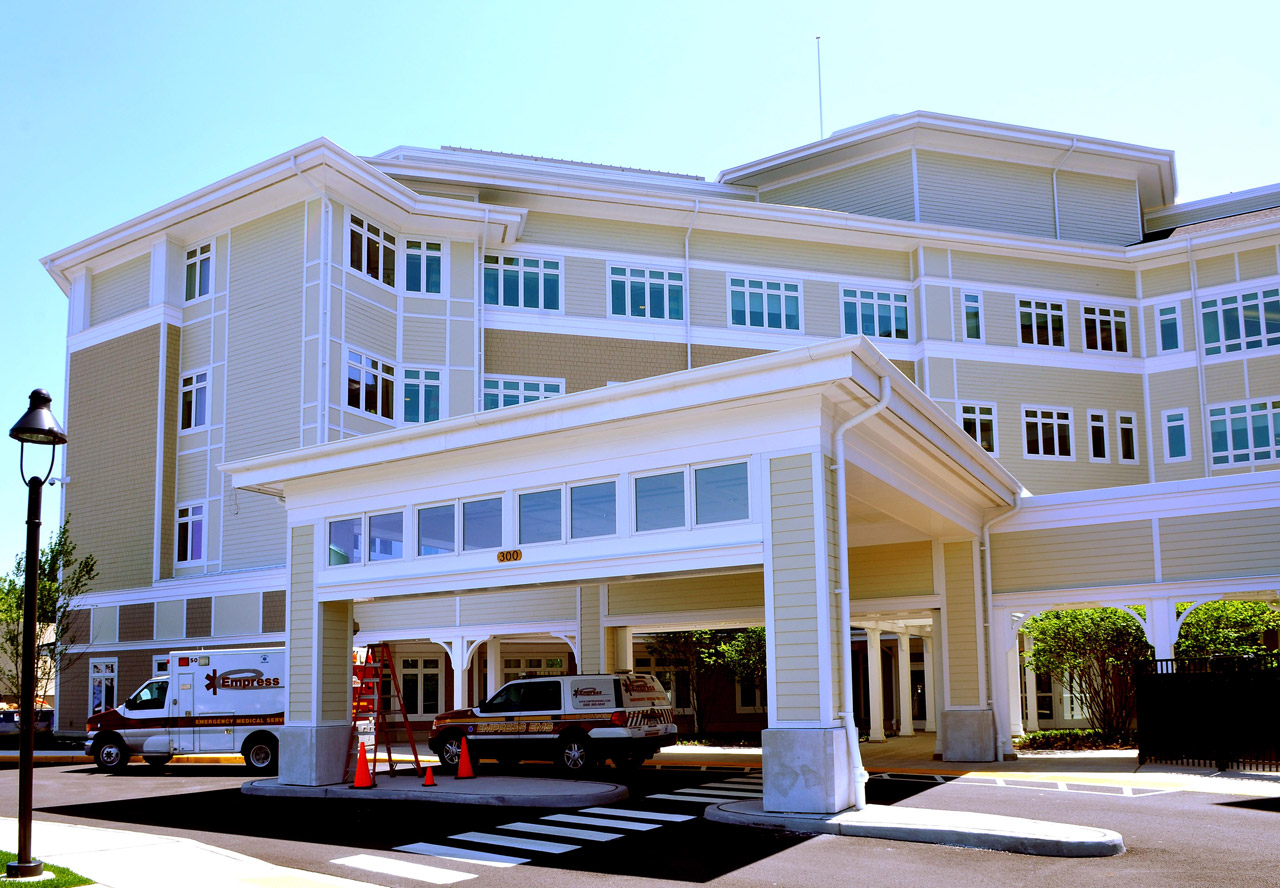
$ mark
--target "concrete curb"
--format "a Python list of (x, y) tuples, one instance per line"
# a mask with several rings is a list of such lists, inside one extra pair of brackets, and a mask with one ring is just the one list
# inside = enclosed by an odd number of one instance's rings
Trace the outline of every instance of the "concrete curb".
[(839, 814), (765, 813), (760, 799), (722, 803), (708, 807), (704, 816), (711, 821), (785, 830), (800, 833), (838, 835), (946, 845), (1051, 857), (1106, 857), (1125, 853), (1121, 834), (1105, 829), (995, 815), (876, 805), (868, 805), (861, 811), (847, 810)]
[(277, 778), (261, 779), (244, 784), (241, 791), (246, 795), (294, 798), (326, 798), (372, 800), (391, 800), (470, 805), (546, 808), (578, 808), (617, 802), (629, 798), (628, 788), (618, 784), (535, 778), (480, 776), (462, 781), (446, 776), (436, 777), (436, 786), (423, 787), (417, 777), (394, 777), (379, 773), (375, 787), (359, 789), (343, 784), (313, 787), (280, 784)]

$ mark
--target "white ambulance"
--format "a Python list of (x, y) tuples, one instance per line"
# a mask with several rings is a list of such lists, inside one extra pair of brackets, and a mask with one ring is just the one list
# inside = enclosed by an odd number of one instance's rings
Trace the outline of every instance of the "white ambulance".
[(240, 753), (249, 769), (265, 773), (278, 767), (279, 733), (283, 725), (286, 702), (287, 661), (284, 648), (256, 648), (250, 649), (170, 652), (168, 673), (147, 681), (115, 709), (93, 715), (85, 726), (90, 735), (84, 750), (101, 770), (121, 771), (135, 754), (154, 767), (164, 766), (175, 754), (202, 753)]

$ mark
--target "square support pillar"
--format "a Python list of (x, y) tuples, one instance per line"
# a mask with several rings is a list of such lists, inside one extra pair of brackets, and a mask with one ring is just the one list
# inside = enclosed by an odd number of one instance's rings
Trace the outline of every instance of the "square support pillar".
[(897, 633), (897, 659), (899, 726), (899, 736), (915, 736), (911, 701), (910, 633)]
[(881, 630), (872, 628), (865, 629), (867, 640), (867, 665), (869, 713), (868, 738), (869, 742), (885, 742), (886, 738), (884, 731), (884, 694), (881, 641)]
[(850, 755), (848, 734), (843, 728), (781, 729), (769, 728), (762, 733), (762, 758), (770, 765), (764, 783), (762, 804), (765, 811), (795, 813), (835, 813), (850, 807), (854, 801), (850, 789)]

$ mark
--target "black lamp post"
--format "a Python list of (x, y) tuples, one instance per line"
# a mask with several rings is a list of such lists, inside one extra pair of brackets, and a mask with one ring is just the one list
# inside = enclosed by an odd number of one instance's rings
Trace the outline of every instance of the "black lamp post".
[[(29, 409), (10, 430), (10, 437), (20, 442), (20, 469), (28, 489), (28, 506), (22, 627), (23, 635), (22, 648), (20, 718), (20, 759), (18, 860), (6, 865), (6, 878), (22, 878), (43, 875), (43, 863), (31, 857), (33, 757), (35, 735), (36, 627), (39, 565), (42, 489), (52, 472), (56, 446), (67, 443), (66, 434), (50, 410), (51, 398), (47, 391), (38, 388), (31, 393)], [(49, 467), (43, 477), (34, 475), (26, 477), (23, 462), (26, 443), (50, 445)]]

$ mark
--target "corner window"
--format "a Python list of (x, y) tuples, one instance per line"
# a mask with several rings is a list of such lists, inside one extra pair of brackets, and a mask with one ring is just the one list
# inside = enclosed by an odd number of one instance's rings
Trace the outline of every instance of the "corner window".
[(406, 240), (405, 245), (405, 288), (408, 292), (434, 295), (442, 293), (442, 256), (441, 243), (416, 240)]
[(1024, 418), (1025, 445), (1024, 456), (1034, 458), (1072, 459), (1072, 420), (1071, 411), (1059, 408), (1045, 407), (1047, 408), (1023, 408)]
[(1212, 464), (1216, 466), (1237, 465), (1280, 460), (1280, 399), (1262, 400), (1210, 406), (1209, 414)]
[(1089, 460), (1095, 462), (1109, 462), (1107, 416), (1105, 411), (1090, 410), (1087, 414), (1089, 433)]
[(403, 513), (399, 512), (369, 515), (369, 552), (368, 557), (370, 562), (403, 558)]
[(734, 326), (799, 332), (800, 328), (800, 289), (797, 283), (744, 278), (730, 278), (730, 324)]
[(497, 377), (485, 376), (483, 383), (483, 411), (532, 402), (555, 396), (564, 393), (564, 381), (526, 377)]
[(395, 372), (392, 366), (377, 359), (354, 351), (348, 351), (347, 364), (347, 406), (389, 420), (393, 418), (394, 402), (394, 384)]
[(685, 474), (681, 471), (635, 478), (634, 482), (635, 496), (635, 528), (637, 532), (682, 527), (686, 526), (685, 501)]
[(613, 316), (659, 319), (684, 320), (684, 280), (683, 273), (625, 266), (610, 266), (609, 282), (610, 294), (610, 311)]
[(572, 540), (613, 535), (617, 533), (616, 505), (616, 482), (608, 481), (570, 487), (570, 532)]
[(729, 464), (694, 469), (695, 523), (699, 525), (745, 520), (749, 517), (747, 463)]
[(1022, 344), (1065, 348), (1066, 344), (1064, 303), (1027, 299), (1018, 299), (1020, 339)]
[(407, 423), (424, 423), (437, 421), (440, 417), (442, 394), (441, 371), (425, 369), (404, 369), (403, 374), (403, 421)]
[(396, 242), (395, 237), (378, 226), (352, 214), (349, 218), (349, 264), (350, 268), (390, 287), (395, 287), (395, 256)]
[(360, 564), (362, 559), (362, 519), (358, 517), (329, 521), (328, 558), (328, 565)]
[(520, 545), (545, 542), (558, 542), (562, 540), (562, 527), (561, 508), (562, 492), (560, 488), (520, 494), (518, 498), (519, 532)]
[(1127, 326), (1127, 313), (1125, 309), (1090, 306), (1083, 306), (1084, 348), (1089, 351), (1117, 353), (1128, 353)]
[(204, 561), (204, 504), (193, 504), (177, 508), (176, 546), (176, 561), (180, 565)]
[(462, 510), (463, 549), (466, 551), (502, 548), (502, 499), (497, 497), (487, 499), (463, 502)]
[(450, 504), (418, 509), (418, 556), (426, 556), (455, 553), (456, 549), (455, 506)]
[(485, 255), (483, 296), (485, 305), (553, 311), (560, 311), (561, 263), (555, 260), (494, 255)]
[(908, 298), (906, 294), (849, 289), (843, 289), (844, 331), (846, 335), (860, 334), (866, 336), (904, 340), (909, 339), (908, 308)]
[(1209, 356), (1280, 345), (1280, 289), (1270, 289), (1265, 291), (1231, 295), (1201, 300), (1201, 315), (1205, 356)]
[(184, 300), (189, 302), (208, 295), (211, 290), (212, 264), (212, 243), (207, 243), (187, 251), (185, 263), (185, 285)]
[(1136, 438), (1137, 422), (1136, 414), (1125, 412), (1116, 412), (1119, 445), (1118, 462), (1128, 464), (1134, 464), (1139, 463)]
[(1160, 354), (1181, 351), (1181, 326), (1179, 305), (1164, 306), (1157, 308), (1158, 338), (1158, 349)]
[(983, 339), (982, 304), (982, 294), (965, 293), (963, 299), (964, 339), (968, 340), (979, 341)]
[(986, 451), (994, 455), (998, 454), (996, 418), (996, 406), (992, 404), (960, 404), (961, 424), (965, 432), (972, 438)]
[(180, 429), (185, 431), (204, 427), (208, 421), (208, 371), (202, 371), (181, 377)]
[(1165, 450), (1165, 462), (1174, 462), (1190, 460), (1189, 443), (1187, 427), (1188, 412), (1185, 408), (1163, 411), (1162, 418), (1164, 428)]

